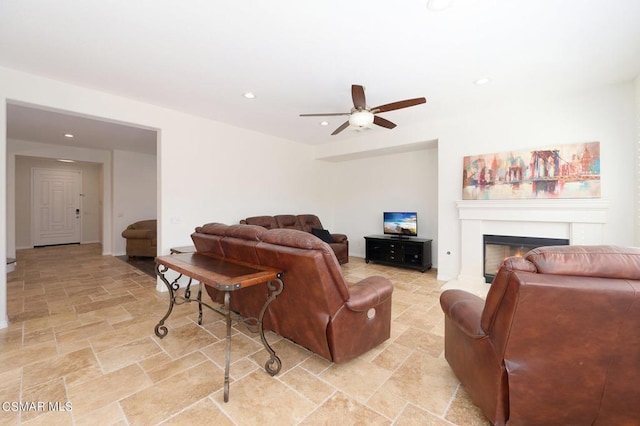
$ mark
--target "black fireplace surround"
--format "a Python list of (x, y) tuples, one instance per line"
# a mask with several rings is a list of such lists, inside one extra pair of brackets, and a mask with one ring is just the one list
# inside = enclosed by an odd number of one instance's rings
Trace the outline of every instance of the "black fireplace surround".
[(523, 256), (530, 250), (538, 247), (558, 245), (569, 245), (569, 239), (529, 237), (516, 236), (488, 235), (483, 235), (483, 271), (486, 283), (491, 283), (495, 277), (501, 263), (506, 257), (515, 256)]

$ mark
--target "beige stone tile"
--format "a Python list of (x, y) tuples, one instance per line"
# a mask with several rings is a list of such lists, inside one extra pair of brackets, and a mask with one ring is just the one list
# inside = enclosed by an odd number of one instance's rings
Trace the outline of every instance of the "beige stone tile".
[[(437, 281), (435, 271), (421, 272), (366, 263), (355, 256), (343, 267), (344, 277), (353, 283), (371, 275), (387, 276), (394, 285), (391, 339), (349, 363), (336, 365), (268, 331), (267, 338), (283, 362), (282, 372), (272, 378), (263, 369), (268, 357), (257, 334), (249, 332), (244, 325), (234, 322), (232, 348), (237, 354), (231, 367), (230, 403), (222, 402), (225, 323), (220, 315), (204, 309), (204, 327), (197, 327), (197, 304), (177, 305), (167, 323), (169, 334), (162, 340), (155, 336), (154, 327), (168, 310), (168, 294), (155, 291), (156, 279), (140, 272), (119, 259), (102, 255), (99, 244), (18, 251), (18, 269), (7, 276), (9, 314), (13, 322), (0, 332), (0, 400), (19, 400), (21, 391), (44, 398), (53, 397), (60, 391), (62, 382), (73, 405), (72, 420), (67, 412), (44, 412), (22, 418), (16, 413), (1, 413), (0, 424), (89, 424), (122, 425), (137, 424), (126, 418), (120, 401), (151, 401), (150, 407), (161, 407), (145, 423), (188, 424), (206, 422), (218, 424), (325, 424), (374, 424), (381, 419), (383, 424), (484, 425), (488, 423), (458, 384), (442, 355), (444, 324), (439, 301), (441, 282)], [(199, 390), (174, 403), (156, 396), (190, 388), (194, 382)], [(88, 353), (96, 354), (88, 365), (74, 369), (74, 359), (80, 366)]]
[(23, 383), (25, 387), (35, 386), (36, 384), (46, 382), (56, 378), (64, 377), (72, 373), (76, 373), (85, 368), (98, 365), (92, 350), (88, 347), (74, 352), (49, 358), (38, 362), (27, 365), (23, 368)]
[(126, 425), (126, 420), (122, 411), (118, 403), (114, 402), (98, 409), (81, 415), (74, 414), (74, 426), (97, 426), (102, 425), (106, 426), (119, 425)]
[(151, 319), (143, 320), (137, 319), (134, 321), (126, 321), (126, 326), (118, 327), (114, 326), (115, 330), (110, 330), (97, 336), (90, 337), (89, 340), (96, 353), (98, 353), (137, 339), (151, 335), (158, 320)]
[(407, 404), (405, 399), (386, 391), (384, 387), (380, 389), (367, 401), (366, 406), (375, 411), (390, 419), (394, 419), (397, 418)]
[(42, 343), (54, 340), (54, 336), (53, 327), (44, 328), (37, 330), (26, 332), (24, 333), (23, 344), (25, 346)]
[(217, 338), (208, 333), (206, 330), (195, 324), (191, 323), (174, 329), (170, 329), (168, 334), (162, 339), (155, 339), (166, 352), (175, 359), (189, 353), (203, 348), (216, 342)]
[(68, 425), (72, 424), (72, 411), (52, 410), (50, 411), (46, 411), (42, 413), (36, 417), (21, 423), (22, 425), (31, 426), (36, 426), (40, 425), (44, 426), (57, 425)]
[[(260, 351), (262, 345), (241, 333), (237, 333), (231, 337), (231, 364), (245, 357)], [(217, 364), (224, 367), (225, 362), (227, 342), (225, 338), (207, 346), (202, 349), (202, 352)]]
[(480, 409), (473, 404), (470, 397), (461, 385), (458, 388), (454, 398), (446, 415), (446, 419), (451, 422), (459, 425), (480, 426), (485, 426), (490, 424), (489, 420), (485, 417)]
[(394, 371), (409, 357), (413, 350), (400, 344), (395, 343), (391, 343), (384, 348), (371, 362), (375, 365), (389, 371)]
[[(196, 425), (206, 423), (207, 424), (219, 426), (233, 426), (234, 424), (212, 400), (208, 398), (206, 398), (198, 402), (171, 418), (160, 424), (163, 426), (173, 426)], [(204, 423), (202, 419), (207, 419)]]
[(145, 360), (140, 362), (140, 364), (150, 379), (155, 383), (161, 381), (190, 369), (194, 366), (201, 364), (207, 360), (207, 357), (199, 351), (196, 351), (174, 360), (167, 356), (163, 353), (157, 354)]
[(22, 329), (18, 328), (11, 329), (4, 329), (0, 330), (0, 347), (2, 348), (2, 352), (9, 352), (23, 348), (22, 347), (23, 333)]
[(73, 404), (74, 415), (81, 415), (120, 400), (150, 386), (152, 383), (137, 364), (134, 364), (97, 378), (89, 380), (73, 386), (68, 386), (68, 398)]
[[(42, 382), (30, 387), (25, 387), (22, 391), (21, 401), (37, 402), (39, 407), (35, 410), (29, 410), (21, 412), (21, 420), (25, 421), (33, 419), (49, 411), (59, 411), (63, 409), (67, 411), (66, 406), (67, 401), (64, 382), (62, 378), (58, 378), (48, 381)], [(53, 404), (50, 407), (49, 403)]]
[(218, 379), (223, 372), (210, 361), (204, 362), (144, 389), (123, 399), (120, 403), (130, 425), (141, 425), (156, 424), (170, 417), (184, 408), (204, 398), (219, 389), (224, 383)]
[(397, 344), (413, 349), (417, 349), (434, 357), (440, 356), (444, 349), (444, 340), (442, 336), (435, 335), (425, 331), (414, 328), (409, 328), (393, 342)]
[[(21, 368), (15, 368), (0, 374), (0, 402), (11, 402), (20, 401), (21, 383)], [(1, 418), (2, 417), (9, 414), (5, 411), (3, 411)], [(1, 420), (0, 424), (2, 424)]]
[(304, 425), (360, 425), (364, 426), (375, 425), (392, 425), (391, 420), (386, 418), (380, 414), (340, 393), (338, 393), (330, 399), (299, 424)]
[[(452, 424), (445, 420), (423, 409), (412, 404), (409, 404), (400, 415), (394, 425), (399, 426), (413, 426), (417, 425), (426, 426), (449, 426)], [(461, 425), (467, 426), (467, 424), (463, 423)]]
[(54, 327), (55, 328), (67, 323), (73, 322), (77, 319), (77, 315), (74, 313), (61, 313), (59, 314), (53, 314), (48, 316), (48, 317), (31, 320), (24, 322), (24, 331), (27, 332), (35, 331), (44, 328)]
[(83, 325), (59, 332), (56, 330), (56, 340), (60, 343), (66, 343), (90, 338), (94, 336), (102, 334), (111, 330), (111, 326), (105, 321), (100, 321)]
[(151, 337), (144, 337), (96, 354), (103, 369), (106, 373), (116, 370), (130, 364), (137, 362), (158, 353), (162, 350)]
[(84, 323), (90, 323), (105, 320), (110, 324), (117, 323), (133, 318), (129, 312), (120, 305), (108, 307), (101, 309), (95, 310), (84, 313), (78, 314), (78, 318)]
[(38, 362), (57, 355), (56, 346), (54, 341), (50, 341), (44, 343), (32, 345), (21, 349), (10, 351), (4, 351), (0, 352), (0, 373), (6, 372), (15, 368)]
[(108, 307), (117, 306), (130, 300), (130, 297), (126, 296), (120, 296), (116, 297), (110, 297), (97, 301), (93, 301), (89, 303), (79, 304), (75, 305), (75, 311), (79, 314), (97, 310), (103, 309)]
[(341, 392), (358, 401), (364, 404), (391, 376), (392, 372), (364, 360), (358, 358), (343, 364), (332, 364), (331, 367), (318, 376), (340, 390)]
[(318, 375), (329, 368), (333, 364), (328, 360), (318, 355), (314, 354), (308, 358), (301, 363), (300, 366), (315, 375)]
[(297, 424), (310, 414), (317, 406), (284, 384), (276, 377), (272, 377), (263, 370), (259, 370), (252, 373), (230, 384), (229, 402), (224, 403), (222, 389), (215, 393), (214, 400), (234, 423), (238, 425), (248, 425)]
[(406, 310), (393, 321), (395, 322), (405, 324), (414, 328), (418, 328), (426, 331), (434, 327), (441, 319), (443, 314), (440, 307), (433, 305), (426, 309), (421, 305), (413, 305)]
[(263, 370), (264, 367), (256, 364), (251, 358), (244, 357), (231, 364), (230, 369), (230, 377), (235, 380), (243, 377), (257, 370)]
[(315, 404), (321, 404), (334, 393), (336, 389), (301, 367), (297, 366), (281, 376), (280, 379), (287, 384), (303, 395)]
[[(286, 339), (281, 339), (270, 345), (277, 356), (281, 361), (281, 369), (280, 373), (283, 373), (308, 359), (314, 354), (306, 349)], [(261, 349), (257, 352), (250, 356), (258, 365), (264, 366), (267, 361), (270, 360), (270, 355), (260, 342)]]
[(414, 404), (439, 416), (444, 414), (458, 383), (449, 366), (444, 360), (416, 351), (398, 368), (384, 385), (385, 390)]

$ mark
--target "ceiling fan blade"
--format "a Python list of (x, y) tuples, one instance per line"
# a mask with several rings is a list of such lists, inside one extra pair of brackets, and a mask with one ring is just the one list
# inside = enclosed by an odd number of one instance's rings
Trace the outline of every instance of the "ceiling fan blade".
[(374, 116), (374, 120), (373, 123), (379, 126), (384, 127), (389, 129), (393, 129), (396, 125), (396, 124), (390, 121), (378, 116)]
[(422, 98), (418, 98), (405, 100), (382, 105), (371, 109), (372, 112), (376, 113), (381, 112), (385, 112), (399, 109), (413, 106), (421, 104), (426, 102), (426, 100), (423, 96)]
[(335, 135), (339, 133), (345, 129), (349, 126), (349, 121), (347, 121), (344, 123), (335, 130), (331, 135)]
[(362, 110), (366, 109), (366, 101), (364, 91), (364, 87), (360, 85), (352, 85), (352, 96), (354, 107), (358, 110)]
[(350, 113), (318, 113), (314, 114), (300, 114), (301, 117), (306, 117), (325, 116), (339, 116), (350, 115)]

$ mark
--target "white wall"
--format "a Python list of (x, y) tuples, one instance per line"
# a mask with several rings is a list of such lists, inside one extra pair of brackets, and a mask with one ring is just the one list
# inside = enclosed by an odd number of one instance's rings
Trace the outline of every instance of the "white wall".
[[(358, 137), (348, 141), (339, 141), (316, 149), (317, 157), (353, 156), (368, 149), (378, 149), (382, 146), (410, 146), (418, 140), (438, 140), (438, 249), (437, 253), (438, 279), (448, 280), (458, 276), (460, 265), (460, 223), (455, 202), (461, 198), (463, 156), (506, 151), (510, 149), (524, 149), (591, 141), (601, 141), (602, 198), (610, 202), (609, 219), (604, 231), (606, 244), (633, 245), (634, 208), (633, 204), (634, 196), (633, 182), (637, 134), (634, 121), (635, 90), (632, 81), (553, 99), (511, 99), (498, 104), (483, 104), (469, 107), (461, 106), (460, 110), (441, 116), (430, 115), (427, 108), (423, 125), (396, 127), (392, 138), (383, 133), (369, 134), (366, 138)], [(350, 222), (357, 222), (357, 217), (351, 217)]]
[[(437, 253), (438, 194), (437, 179), (438, 159), (437, 148), (426, 148), (411, 152), (390, 154), (338, 162), (332, 165), (331, 181), (327, 183), (327, 190), (331, 195), (331, 200), (335, 210), (335, 228), (328, 228), (332, 231), (348, 234), (351, 256), (365, 257), (364, 235), (382, 234), (382, 212), (387, 211), (416, 211), (418, 215), (418, 237), (432, 240), (432, 252)], [(432, 260), (435, 268), (437, 260), (434, 255)]]
[(636, 187), (635, 196), (635, 234), (634, 245), (640, 247), (640, 75), (635, 78), (635, 112), (636, 134), (636, 139), (635, 146), (636, 144), (635, 163), (635, 189)]
[(157, 218), (157, 159), (156, 155), (119, 151), (115, 150), (113, 154), (113, 227), (114, 255), (124, 255), (126, 251), (126, 241), (121, 235), (122, 231), (129, 225), (137, 221)]
[[(157, 207), (160, 235), (159, 242), (159, 254), (167, 254), (172, 246), (191, 244), (190, 235), (195, 227), (210, 221), (234, 223), (247, 216), (265, 214), (315, 212), (323, 219), (325, 226), (331, 228), (333, 223), (321, 216), (333, 209), (319, 201), (319, 187), (325, 176), (322, 171), (327, 165), (312, 158), (312, 149), (305, 145), (238, 128), (132, 100), (0, 67), (0, 164), (2, 168), (0, 186), (0, 237), (7, 242), (7, 196), (6, 173), (15, 166), (4, 160), (7, 147), (6, 134), (6, 101), (15, 101), (159, 130)], [(6, 273), (0, 274), (0, 327), (6, 324)], [(111, 215), (105, 221), (105, 234), (113, 235)], [(112, 181), (110, 164), (105, 170), (105, 186)], [(110, 202), (110, 187), (105, 193), (105, 204)], [(0, 255), (6, 258), (6, 246), (2, 245)]]

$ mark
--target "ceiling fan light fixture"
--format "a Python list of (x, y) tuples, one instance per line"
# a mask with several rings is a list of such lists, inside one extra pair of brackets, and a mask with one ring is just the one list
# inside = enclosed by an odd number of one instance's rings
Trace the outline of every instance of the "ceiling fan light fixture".
[(368, 127), (373, 123), (374, 119), (374, 114), (369, 111), (363, 110), (361, 111), (356, 111), (351, 114), (349, 118), (349, 124), (353, 126), (362, 128), (363, 127)]

